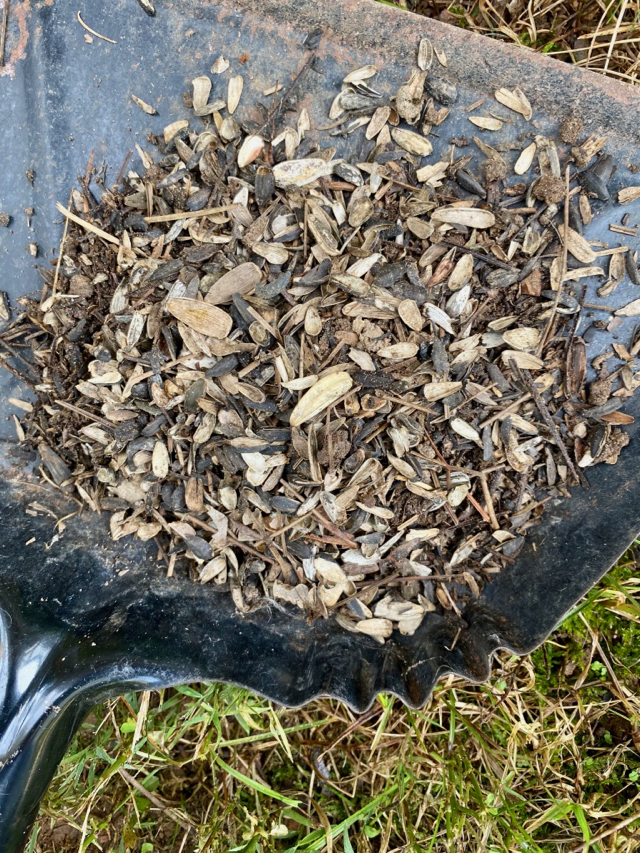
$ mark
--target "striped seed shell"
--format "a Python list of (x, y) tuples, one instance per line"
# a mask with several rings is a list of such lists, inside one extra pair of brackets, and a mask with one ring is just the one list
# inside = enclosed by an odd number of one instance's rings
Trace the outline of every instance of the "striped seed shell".
[(434, 402), (445, 398), (453, 394), (462, 389), (462, 382), (450, 381), (439, 382), (435, 381), (425, 385), (423, 389), (423, 394), (427, 401)]
[(377, 136), (386, 124), (389, 118), (392, 109), (388, 106), (379, 106), (373, 114), (367, 127), (365, 135), (368, 140), (372, 139)]
[(532, 110), (530, 102), (520, 88), (516, 87), (512, 90), (505, 88), (501, 88), (495, 91), (495, 97), (499, 102), (513, 111), (523, 115), (528, 122), (532, 116)]
[(163, 134), (165, 143), (169, 143), (177, 133), (189, 126), (189, 122), (186, 120), (178, 120), (164, 127)]
[(244, 82), (240, 74), (229, 79), (228, 87), (227, 108), (230, 115), (233, 115), (238, 106), (242, 94)]
[(536, 146), (535, 142), (533, 142), (523, 150), (515, 163), (514, 170), (517, 175), (524, 175), (530, 168), (534, 159), (536, 151)]
[(483, 130), (494, 131), (500, 130), (503, 126), (503, 122), (500, 120), (493, 117), (479, 116), (469, 116), (469, 120), (474, 124)]
[(193, 107), (194, 111), (197, 116), (205, 116), (208, 112), (207, 105), (212, 86), (210, 78), (205, 75), (192, 79), (193, 93)]
[(615, 311), (615, 316), (631, 317), (640, 315), (640, 299), (637, 299)]
[(401, 342), (380, 348), (377, 353), (378, 357), (395, 360), (401, 360), (416, 357), (418, 350), (418, 344), (410, 342)]
[(480, 435), (477, 430), (461, 418), (454, 418), (449, 422), (453, 431), (462, 437), (468, 440), (479, 443), (481, 442)]
[(353, 381), (350, 375), (344, 371), (340, 371), (326, 375), (304, 394), (292, 411), (290, 419), (290, 426), (296, 427), (312, 419), (334, 403), (351, 389)]
[(261, 272), (255, 264), (248, 262), (239, 265), (219, 278), (211, 287), (205, 297), (205, 302), (214, 305), (222, 304), (230, 302), (234, 293), (244, 295), (252, 291), (255, 286), (261, 281)]
[(161, 480), (165, 479), (168, 474), (170, 461), (168, 451), (166, 445), (161, 441), (156, 441), (152, 454), (152, 471), (155, 477)]
[(448, 280), (448, 286), (450, 290), (455, 291), (460, 289), (467, 283), (473, 272), (473, 255), (465, 253), (458, 260)]
[(502, 336), (505, 343), (512, 348), (519, 350), (534, 350), (538, 345), (540, 341), (541, 335), (538, 329), (531, 327), (520, 327), (520, 328), (505, 330)]
[(465, 226), (473, 228), (489, 228), (495, 224), (495, 217), (493, 213), (489, 211), (477, 208), (469, 207), (456, 207), (452, 205), (439, 208), (432, 212), (431, 217), (434, 221), (450, 224)]
[(418, 332), (422, 330), (424, 322), (421, 312), (416, 302), (410, 299), (406, 299), (401, 301), (398, 307), (398, 313), (402, 321), (411, 329)]
[(506, 366), (510, 366), (510, 361), (514, 362), (516, 366), (522, 369), (533, 370), (541, 370), (544, 366), (544, 362), (539, 358), (531, 353), (511, 349), (509, 350), (504, 350), (501, 354), (502, 363)]
[(208, 303), (193, 299), (182, 297), (167, 300), (166, 309), (177, 319), (189, 328), (206, 336), (221, 339), (225, 339), (231, 331), (233, 324), (231, 316), (221, 309)]
[(392, 128), (391, 133), (392, 139), (402, 148), (412, 154), (420, 156), (427, 156), (432, 153), (433, 148), (431, 142), (425, 137), (418, 133), (401, 128)]
[(355, 70), (351, 72), (343, 79), (343, 83), (347, 84), (360, 82), (369, 79), (375, 75), (378, 70), (376, 66), (369, 64)]
[(434, 56), (434, 49), (432, 44), (428, 38), (422, 38), (419, 42), (417, 64), (421, 71), (428, 71), (432, 64)]
[(273, 175), (277, 186), (283, 188), (304, 186), (322, 177), (330, 175), (333, 170), (333, 164), (319, 158), (309, 158), (297, 160), (288, 160), (273, 166)]
[(239, 168), (243, 168), (254, 161), (261, 153), (264, 147), (264, 139), (257, 135), (248, 135), (245, 139), (238, 153), (237, 161)]
[(448, 314), (437, 306), (431, 304), (427, 304), (427, 312), (430, 320), (435, 324), (439, 326), (449, 333), (453, 335), (453, 329), (451, 325), (451, 320)]

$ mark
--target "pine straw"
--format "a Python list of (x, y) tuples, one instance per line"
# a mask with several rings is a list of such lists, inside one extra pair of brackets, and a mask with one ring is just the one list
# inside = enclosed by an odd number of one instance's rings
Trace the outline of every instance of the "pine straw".
[(505, 41), (513, 42), (585, 68), (636, 84), (640, 78), (640, 9), (637, 0), (529, 0), (460, 0), (454, 3), (443, 0), (405, 0), (397, 4), (413, 11)]
[[(193, 853), (201, 851), (372, 853), (532, 852), (631, 853), (640, 849), (640, 656), (640, 567), (631, 551), (540, 650), (523, 659), (501, 652), (488, 685), (472, 686), (450, 677), (439, 685), (429, 706), (411, 713), (391, 697), (380, 696), (370, 713), (358, 717), (336, 701), (318, 700), (299, 710), (282, 710), (249, 693), (223, 685), (196, 685), (150, 694), (132, 694), (96, 709), (69, 751), (48, 794), (28, 848), (31, 853), (125, 853)], [(640, 10), (637, 2), (486, 0), (452, 3), (441, 0), (407, 0), (395, 4), (637, 84), (640, 69)]]

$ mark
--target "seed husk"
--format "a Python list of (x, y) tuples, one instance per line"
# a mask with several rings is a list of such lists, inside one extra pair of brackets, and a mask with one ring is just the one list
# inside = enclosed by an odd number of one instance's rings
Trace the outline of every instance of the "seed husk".
[(410, 299), (406, 299), (401, 301), (398, 307), (398, 313), (403, 322), (411, 329), (418, 332), (422, 330), (424, 324), (424, 320), (416, 302)]
[(227, 104), (227, 109), (230, 115), (234, 114), (239, 104), (242, 94), (244, 83), (243, 77), (240, 74), (230, 78), (228, 85)]
[(232, 319), (227, 313), (211, 304), (197, 300), (183, 297), (168, 299), (166, 306), (169, 312), (188, 327), (199, 333), (208, 337), (223, 339), (229, 335), (233, 325)]
[(430, 69), (433, 62), (434, 52), (433, 46), (430, 40), (426, 38), (422, 38), (419, 43), (417, 63), (420, 70), (427, 71)]
[(253, 262), (246, 262), (221, 276), (211, 287), (205, 297), (205, 302), (214, 305), (226, 304), (232, 301), (233, 294), (245, 295), (251, 292), (262, 279), (262, 275), (259, 268)]
[(309, 158), (305, 159), (285, 161), (274, 166), (272, 170), (276, 185), (282, 188), (305, 186), (322, 177), (330, 175), (333, 170), (332, 164), (318, 158)]
[(481, 129), (491, 131), (499, 131), (503, 126), (503, 122), (500, 120), (490, 116), (469, 116), (469, 121), (470, 121)]
[(453, 381), (441, 382), (434, 381), (424, 386), (423, 393), (426, 399), (430, 402), (435, 402), (450, 396), (462, 389), (462, 382)]
[(290, 423), (292, 427), (296, 427), (312, 419), (332, 405), (351, 389), (353, 381), (350, 375), (343, 371), (332, 373), (320, 379), (312, 388), (307, 391), (294, 408), (290, 417)]
[(519, 327), (521, 328), (512, 329), (504, 331), (502, 335), (504, 342), (511, 347), (518, 350), (535, 350), (541, 340), (541, 333), (538, 329), (529, 327)]
[(534, 141), (522, 151), (518, 158), (514, 167), (514, 170), (517, 175), (524, 175), (530, 168), (536, 155), (536, 145)]
[(531, 105), (524, 93), (517, 86), (512, 90), (501, 88), (495, 91), (495, 98), (502, 104), (512, 110), (524, 116), (528, 122), (532, 117), (532, 110)]
[(458, 207), (450, 206), (436, 209), (431, 213), (431, 218), (439, 222), (476, 228), (489, 228), (495, 224), (495, 215), (490, 211), (468, 207)]
[[(209, 100), (213, 86), (205, 74), (194, 80), (193, 112), (212, 116), (210, 124), (183, 120), (167, 124), (158, 158), (138, 147), (142, 167), (87, 213), (83, 193), (71, 193), (68, 240), (55, 288), (46, 274), (42, 302), (30, 298), (12, 310), (0, 293), (0, 337), (5, 361), (17, 341), (21, 348), (9, 365), (36, 387), (33, 403), (12, 398), (23, 420), (15, 422), (18, 441), (40, 452), (42, 475), (89, 506), (109, 513), (112, 538), (153, 539), (169, 563), (198, 583), (214, 583), (243, 614), (275, 600), (309, 621), (334, 614), (339, 625), (384, 643), (394, 631), (410, 637), (431, 611), (461, 611), (522, 547), (525, 532), (544, 518), (547, 499), (566, 497), (585, 467), (615, 461), (630, 437), (623, 431), (634, 419), (622, 409), (633, 392), (637, 335), (623, 333), (597, 363), (588, 361), (595, 322), (613, 313), (613, 326), (640, 315), (640, 299), (598, 315), (591, 328), (581, 327), (582, 283), (607, 274), (598, 296), (610, 295), (625, 279), (640, 283), (635, 246), (587, 242), (580, 229), (602, 213), (603, 202), (615, 164), (603, 137), (591, 137), (571, 152), (542, 134), (507, 161), (508, 139), (489, 145), (477, 136), (445, 146), (456, 84), (434, 74), (434, 62), (446, 67), (445, 52), (425, 41), (418, 47), (418, 65), (396, 92), (372, 82), (373, 64), (351, 71), (331, 107), (333, 127), (312, 128), (310, 103), (294, 111), (292, 98), (241, 110), (242, 78), (225, 83), (229, 104)], [(496, 91), (501, 106), (531, 119), (527, 98), (517, 89)], [(338, 158), (333, 135), (351, 135), (365, 162)], [(563, 219), (567, 165), (579, 195), (570, 190), (568, 231)], [(500, 110), (472, 118), (516, 126), (520, 118), (502, 118)], [(636, 224), (625, 219), (610, 230), (632, 239)], [(621, 205), (639, 199), (637, 186), (618, 191)], [(219, 56), (210, 73), (226, 72), (230, 63)], [(280, 84), (262, 90), (266, 97), (285, 87)], [(434, 163), (419, 163), (437, 147)], [(453, 201), (462, 191), (477, 200)], [(584, 385), (591, 367), (597, 378)]]
[(150, 115), (156, 115), (157, 111), (154, 107), (149, 104), (142, 99), (132, 94), (131, 97), (134, 103), (141, 109), (146, 113)]
[(420, 156), (427, 156), (432, 153), (433, 148), (431, 143), (428, 139), (417, 133), (400, 128), (391, 128), (391, 135), (393, 140), (404, 149), (410, 153)]

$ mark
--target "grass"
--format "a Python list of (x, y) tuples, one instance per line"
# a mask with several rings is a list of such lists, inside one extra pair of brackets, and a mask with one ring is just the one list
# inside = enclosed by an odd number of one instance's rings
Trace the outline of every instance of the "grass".
[(640, 570), (632, 550), (572, 612), (544, 646), (525, 659), (501, 652), (489, 684), (473, 686), (451, 677), (439, 684), (429, 705), (420, 711), (408, 710), (392, 697), (380, 695), (371, 711), (359, 717), (334, 700), (318, 700), (299, 710), (284, 710), (246, 691), (224, 685), (190, 685), (160, 692), (127, 695), (98, 708), (85, 723), (61, 766), (44, 804), (29, 850), (119, 853), (188, 853), (204, 851), (365, 853), (479, 851), (494, 853), (589, 850), (593, 853), (629, 853), (640, 848), (640, 710), (638, 668), (640, 660)]
[[(640, 847), (640, 568), (633, 549), (574, 610), (541, 648), (526, 658), (499, 653), (490, 682), (476, 687), (450, 677), (439, 684), (428, 707), (410, 712), (392, 697), (380, 695), (371, 711), (359, 717), (334, 700), (320, 700), (294, 711), (279, 708), (244, 690), (224, 685), (195, 684), (155, 693), (129, 694), (95, 709), (81, 729), (60, 768), (44, 802), (28, 848), (31, 853), (295, 853), (484, 853), (545, 852), (631, 853)], [(638, 82), (640, 29), (638, 2), (593, 0), (485, 0), (451, 3), (441, 0), (399, 0), (396, 4), (632, 82)]]
[(401, 5), (413, 11), (499, 39), (519, 44), (586, 68), (637, 84), (640, 73), (640, 8), (636, 0), (459, 0), (453, 3), (446, 0), (402, 0)]

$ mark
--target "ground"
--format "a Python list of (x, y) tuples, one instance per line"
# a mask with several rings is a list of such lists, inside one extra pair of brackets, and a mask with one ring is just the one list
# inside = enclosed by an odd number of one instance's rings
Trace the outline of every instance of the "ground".
[[(401, 853), (512, 853), (516, 851), (627, 853), (640, 849), (640, 582), (639, 549), (630, 551), (536, 652), (523, 659), (501, 652), (488, 684), (474, 687), (452, 677), (440, 683), (428, 707), (412, 712), (382, 694), (369, 712), (359, 717), (337, 702), (322, 699), (295, 711), (283, 710), (243, 690), (222, 685), (192, 685), (150, 694), (130, 694), (94, 709), (71, 746), (46, 797), (28, 849), (30, 853), (215, 853), (224, 851), (302, 853)], [(640, 69), (638, 3), (625, 0), (482, 0), (478, 3), (408, 0), (397, 4), (636, 83)]]
[[(444, 853), (583, 850), (591, 838), (593, 853), (629, 853), (640, 848), (640, 683), (640, 585), (639, 551), (631, 550), (536, 652), (523, 659), (501, 652), (489, 683), (475, 687), (451, 678), (440, 683), (428, 707), (412, 712), (382, 694), (369, 712), (359, 717), (335, 701), (318, 700), (297, 711), (283, 710), (243, 690), (222, 685), (192, 685), (157, 693), (127, 695), (94, 710), (70, 749), (47, 796), (30, 851), (52, 852), (156, 853), (204, 851), (379, 853), (400, 851)], [(134, 742), (137, 720), (142, 724), (139, 738)]]

